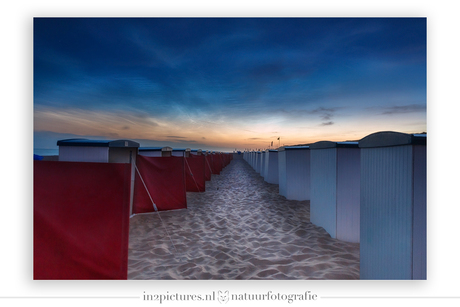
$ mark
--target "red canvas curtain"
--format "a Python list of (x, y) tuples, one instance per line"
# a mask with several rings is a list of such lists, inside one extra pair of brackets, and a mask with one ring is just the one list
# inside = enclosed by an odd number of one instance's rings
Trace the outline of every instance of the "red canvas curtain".
[(150, 196), (152, 198), (159, 211), (187, 208), (185, 178), (184, 157), (149, 157), (138, 155), (136, 160), (137, 168), (142, 177), (142, 181), (137, 171), (136, 174), (134, 189), (134, 196), (133, 213), (155, 212)]
[(222, 169), (222, 160), (220, 154), (216, 153), (211, 155), (212, 157), (212, 170), (213, 170), (212, 174), (220, 174), (220, 173)]
[(233, 154), (228, 154), (228, 164), (230, 164), (233, 159)]
[(209, 155), (205, 155), (205, 179), (206, 181), (210, 181), (211, 180), (212, 170), (212, 160), (211, 155), (207, 154)]
[(225, 168), (229, 163), (230, 165), (231, 160), (233, 157), (233, 155), (231, 154), (223, 154), (223, 164)]
[(190, 156), (185, 158), (186, 164), (185, 168), (186, 180), (186, 191), (191, 192), (205, 192), (205, 155), (198, 155), (190, 154)]
[(131, 164), (113, 163), (65, 162), (47, 161), (34, 161), (34, 249), (34, 279), (127, 279), (128, 240), (129, 236), (129, 208), (131, 168)]

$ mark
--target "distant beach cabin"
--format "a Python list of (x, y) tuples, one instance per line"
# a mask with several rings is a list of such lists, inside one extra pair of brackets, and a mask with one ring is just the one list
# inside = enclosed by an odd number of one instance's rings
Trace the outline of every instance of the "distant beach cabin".
[(202, 153), (202, 149), (193, 149), (195, 150), (190, 150), (190, 154), (185, 160), (186, 165), (185, 169), (186, 175), (186, 190), (192, 192), (205, 192), (206, 170), (207, 167), (206, 162), (206, 157)]
[(360, 279), (426, 279), (426, 134), (407, 134), (395, 132), (378, 132), (365, 137), (358, 143), (361, 150), (361, 214)]
[(278, 172), (279, 194), (290, 200), (296, 200), (301, 201), (310, 199), (310, 150), (309, 146), (286, 146), (278, 149)]
[(210, 156), (210, 162), (212, 170), (212, 174), (219, 175), (222, 169), (222, 161), (220, 153), (213, 151), (212, 152)]
[(250, 163), (251, 167), (255, 170), (256, 166), (256, 153), (257, 152), (253, 151), (251, 153), (250, 159)]
[(265, 178), (265, 161), (267, 160), (267, 156), (266, 151), (262, 151), (261, 154), (261, 159), (260, 168), (259, 172), (261, 176)]
[(278, 174), (279, 170), (278, 169), (278, 151), (276, 150), (266, 150), (265, 152), (264, 167), (263, 165), (264, 171), (264, 180), (269, 183), (273, 184), (277, 184), (279, 183)]
[(172, 151), (172, 156), (174, 156), (189, 157), (190, 155), (191, 149), (189, 148), (183, 149), (173, 148)]
[(254, 151), (253, 150), (250, 154), (250, 163), (251, 167), (255, 170), (256, 166), (256, 161), (257, 153)]
[(263, 156), (262, 152), (258, 151), (256, 155), (256, 169), (255, 167), (256, 172), (260, 174), (261, 172), (263, 161)]
[(165, 146), (167, 147), (140, 147), (139, 150), (139, 154), (143, 156), (154, 157), (168, 157), (172, 156), (172, 149), (173, 148)]
[(310, 212), (310, 221), (314, 224), (322, 227), (334, 238), (349, 242), (360, 242), (360, 150), (358, 146), (358, 142), (336, 142), (322, 141), (310, 145), (311, 155), (311, 189)]
[(212, 176), (212, 160), (210, 151), (206, 150), (205, 149), (202, 153), (205, 157), (205, 179), (206, 181), (210, 181)]
[(247, 151), (246, 153), (245, 151), (244, 158), (248, 164), (252, 166), (252, 152)]

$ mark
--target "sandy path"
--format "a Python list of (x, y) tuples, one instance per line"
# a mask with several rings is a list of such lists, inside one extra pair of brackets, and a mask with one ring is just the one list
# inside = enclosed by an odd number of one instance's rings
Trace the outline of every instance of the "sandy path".
[(218, 175), (212, 175), (212, 180), (206, 183), (206, 193), (187, 193), (188, 209), (161, 212), (161, 217), (171, 238), (166, 233), (157, 214), (137, 215), (130, 219), (130, 230), (128, 279), (224, 279), (228, 280), (241, 279), (359, 279), (359, 244), (345, 242), (331, 238), (324, 229), (309, 223), (309, 201), (291, 201), (278, 194), (278, 185), (268, 184), (243, 159), (235, 159)]

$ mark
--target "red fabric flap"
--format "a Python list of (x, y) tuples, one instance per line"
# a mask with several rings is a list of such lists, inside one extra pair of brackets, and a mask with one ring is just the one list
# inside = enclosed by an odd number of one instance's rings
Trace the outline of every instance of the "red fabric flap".
[(191, 192), (205, 192), (205, 155), (195, 155), (191, 154), (190, 156), (185, 158), (186, 160), (185, 172), (186, 174), (186, 191)]
[(118, 163), (59, 162), (53, 161), (34, 161), (34, 279), (127, 279), (127, 270), (129, 227), (129, 205), (131, 165)]
[(155, 211), (151, 200), (145, 188), (145, 185), (159, 211), (187, 208), (185, 182), (184, 157), (150, 157), (138, 155), (136, 161), (137, 167), (142, 177), (143, 183), (136, 170), (135, 186), (134, 189), (134, 198), (133, 213), (143, 213)]
[(205, 181), (209, 181), (211, 180), (212, 170), (212, 159), (210, 155), (206, 155), (205, 158)]

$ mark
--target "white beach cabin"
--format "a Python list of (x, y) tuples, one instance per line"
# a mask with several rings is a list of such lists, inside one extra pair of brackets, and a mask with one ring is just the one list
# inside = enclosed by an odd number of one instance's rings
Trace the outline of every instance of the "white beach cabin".
[(301, 201), (310, 199), (310, 151), (309, 146), (287, 146), (278, 148), (278, 172), (279, 194), (290, 200), (297, 200)]
[(183, 149), (179, 149), (173, 148), (172, 151), (172, 156), (185, 157), (189, 157), (190, 155), (191, 149), (189, 148)]
[(254, 170), (256, 170), (257, 160), (257, 153), (258, 152), (254, 151), (252, 153), (252, 160), (251, 158), (252, 162), (251, 165)]
[(274, 184), (279, 184), (279, 179), (278, 172), (279, 174), (278, 159), (278, 150), (267, 150), (265, 151), (264, 172), (264, 180), (269, 183)]
[(267, 158), (266, 152), (264, 151), (262, 151), (260, 155), (261, 156), (261, 160), (259, 166), (259, 174), (263, 177), (265, 177), (265, 162)]
[(361, 150), (361, 232), (360, 255), (360, 279), (426, 279), (426, 191), (426, 134), (407, 134), (395, 132), (378, 132), (362, 138), (359, 143)]
[(311, 156), (311, 189), (310, 212), (310, 221), (314, 224), (322, 227), (334, 238), (349, 242), (360, 243), (360, 150), (358, 146), (358, 142), (336, 142), (322, 141), (316, 143), (310, 144)]
[(139, 150), (139, 154), (143, 156), (154, 157), (168, 157), (172, 156), (172, 149), (173, 148), (165, 146), (167, 147), (140, 147)]
[(134, 161), (138, 151), (139, 143), (128, 140), (99, 140), (77, 139), (67, 139), (65, 140), (60, 140), (56, 143), (59, 147), (59, 161), (80, 162), (99, 162), (122, 163), (130, 163)]
[(253, 151), (251, 152), (250, 153), (250, 157), (249, 161), (250, 165), (253, 169), (255, 169), (256, 153), (257, 152)]
[(136, 157), (138, 153), (139, 143), (128, 140), (99, 140), (77, 139), (66, 139), (57, 141), (57, 146), (59, 146), (59, 161), (76, 162), (90, 162), (113, 163), (131, 163), (131, 179), (130, 212), (130, 216), (132, 213), (135, 173)]
[(261, 167), (262, 161), (262, 153), (259, 151), (256, 152), (255, 167), (255, 171), (260, 174)]

